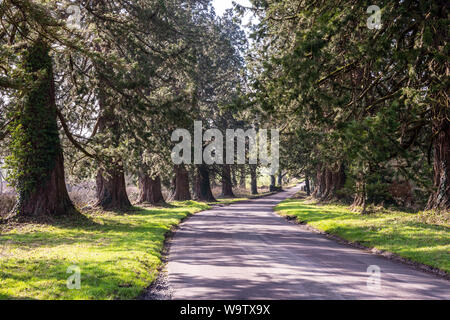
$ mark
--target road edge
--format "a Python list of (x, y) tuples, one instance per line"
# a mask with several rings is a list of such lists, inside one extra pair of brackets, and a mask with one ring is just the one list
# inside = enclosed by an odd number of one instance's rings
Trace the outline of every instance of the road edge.
[(284, 190), (255, 196), (251, 198), (231, 203), (215, 205), (213, 204), (209, 204), (210, 208), (194, 213), (188, 215), (182, 219), (181, 219), (179, 223), (166, 232), (162, 251), (161, 252), (161, 261), (162, 263), (157, 272), (158, 274), (156, 278), (135, 300), (152, 300), (157, 301), (172, 300), (172, 296), (173, 294), (169, 284), (167, 270), (167, 265), (169, 261), (169, 255), (173, 240), (177, 232), (185, 222), (199, 213), (222, 207), (225, 207), (236, 204), (240, 204), (250, 202), (254, 200), (272, 196), (275, 194), (286, 192), (291, 189), (297, 187), (295, 186)]
[[(299, 221), (296, 217), (288, 216), (284, 216), (275, 211), (273, 212), (291, 224), (294, 224), (308, 231), (323, 235), (328, 239), (332, 240), (337, 243), (361, 250), (367, 253), (378, 256), (397, 263), (411, 267), (417, 271), (421, 271), (445, 280), (450, 281), (450, 274), (443, 270), (415, 261), (403, 257), (395, 253), (387, 251), (380, 250), (374, 247), (369, 247), (356, 242), (351, 241), (341, 237), (316, 228), (303, 221)], [(292, 195), (294, 196), (288, 199), (292, 199), (297, 195)]]

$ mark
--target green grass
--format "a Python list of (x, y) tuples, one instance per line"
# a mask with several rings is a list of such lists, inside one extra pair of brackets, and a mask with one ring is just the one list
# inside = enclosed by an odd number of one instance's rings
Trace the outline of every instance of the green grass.
[[(207, 205), (191, 201), (180, 203), (173, 203), (164, 208), (148, 209), (137, 208), (133, 212), (125, 214), (107, 213), (88, 215), (89, 220), (57, 223), (50, 225), (27, 224), (19, 226), (15, 229), (0, 233), (0, 299), (133, 299), (139, 296), (143, 291), (156, 277), (161, 263), (161, 255), (166, 233), (188, 215), (207, 209)], [(81, 270), (81, 290), (71, 290), (67, 289), (68, 266), (77, 265)]]
[(323, 205), (311, 204), (303, 200), (293, 199), (282, 202), (275, 210), (283, 216), (291, 216), (296, 217), (298, 221), (305, 222), (317, 229), (336, 235), (353, 242), (357, 242), (368, 247), (394, 253), (410, 260), (434, 267), (450, 273), (450, 229), (448, 225), (448, 215), (438, 224), (430, 224), (425, 222), (429, 217), (425, 214), (415, 214), (397, 211), (390, 211), (380, 212), (368, 215), (363, 215), (351, 211), (344, 205)]

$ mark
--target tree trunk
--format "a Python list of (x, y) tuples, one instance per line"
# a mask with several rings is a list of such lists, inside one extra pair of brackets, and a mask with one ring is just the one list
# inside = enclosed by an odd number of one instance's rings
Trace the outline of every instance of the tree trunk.
[(330, 169), (326, 168), (324, 170), (324, 176), (325, 186), (321, 199), (326, 200), (324, 199), (329, 199), (333, 189), (333, 177), (332, 172)]
[(427, 210), (439, 210), (450, 211), (450, 121), (444, 118), (444, 119), (435, 122), (434, 127), (434, 131), (436, 132), (436, 136), (434, 144), (434, 185), (435, 191), (430, 198), (427, 206)]
[(337, 191), (343, 187), (345, 183), (345, 173), (344, 166), (341, 164), (337, 170), (331, 170), (330, 168), (322, 166), (317, 170), (316, 182), (316, 187), (313, 193), (314, 198), (324, 200), (330, 200), (335, 198), (339, 198)]
[(174, 201), (186, 201), (191, 200), (191, 196), (189, 186), (189, 176), (188, 172), (185, 168), (184, 165), (176, 165), (174, 169), (175, 169), (175, 192), (173, 198)]
[(232, 183), (231, 179), (230, 166), (225, 164), (222, 168), (222, 197), (228, 198), (232, 198), (235, 197), (232, 188)]
[(366, 202), (367, 195), (366, 188), (366, 184), (363, 178), (359, 178), (361, 180), (356, 182), (356, 189), (357, 191), (352, 207), (356, 208), (357, 207), (362, 207), (362, 213), (364, 214), (366, 213), (366, 209), (367, 201)]
[(317, 170), (315, 188), (313, 193), (313, 197), (317, 199), (319, 199), (323, 197), (326, 188), (325, 175), (325, 170), (320, 166)]
[(352, 204), (352, 207), (362, 207), (364, 203), (364, 197), (363, 193), (357, 193)]
[(211, 188), (214, 189), (219, 187), (219, 183), (218, 185), (216, 178), (216, 174), (215, 172), (211, 174), (210, 173)]
[[(448, 56), (448, 31), (443, 31), (439, 28), (432, 28), (433, 35), (432, 37), (433, 41), (432, 45), (435, 56), (428, 65), (429, 71), (425, 77), (432, 75), (432, 82), (430, 86), (430, 99), (432, 104), (433, 116), (434, 158), (434, 192), (429, 199), (427, 207), (428, 210), (437, 210), (450, 211), (450, 109), (448, 104), (448, 100), (450, 67), (447, 59), (440, 59), (435, 57), (443, 56)], [(430, 21), (433, 25), (437, 25), (442, 21), (448, 21), (448, 1), (433, 1), (433, 7), (434, 13)]]
[(18, 194), (18, 202), (15, 209), (18, 217), (59, 216), (76, 212), (68, 194), (65, 182), (64, 161), (58, 132), (55, 95), (55, 87), (53, 73), (52, 61), (49, 55), (49, 46), (38, 39), (24, 57), (24, 64), (26, 69), (30, 74), (39, 72), (43, 76), (34, 76), (34, 85), (25, 90), (22, 100), (23, 104), (20, 113), (12, 124), (11, 137), (12, 141), (11, 153), (15, 160), (13, 168), (17, 175), (16, 187)]
[(273, 175), (270, 176), (271, 181), (269, 189), (270, 192), (275, 192), (276, 190), (276, 177)]
[(142, 204), (146, 203), (147, 204), (157, 205), (158, 204), (164, 204), (165, 202), (164, 198), (162, 194), (161, 180), (159, 176), (158, 176), (153, 179), (147, 175), (143, 174), (139, 176), (139, 189), (140, 187), (139, 203)]
[(236, 187), (237, 185), (236, 170), (236, 166), (232, 166), (231, 168), (232, 178), (232, 187)]
[(189, 175), (189, 180), (192, 181), (192, 191), (193, 199), (195, 199), (198, 193), (197, 188), (197, 170), (196, 166), (190, 166)]
[(208, 168), (204, 165), (197, 165), (197, 172), (195, 178), (195, 199), (198, 201), (211, 202), (215, 202), (217, 201), (214, 197), (211, 190), (209, 172)]
[(273, 175), (270, 176), (271, 182), (270, 187), (275, 187), (276, 185), (276, 177)]
[(251, 191), (252, 195), (256, 195), (258, 194), (257, 183), (257, 168), (255, 165), (251, 165), (250, 167), (251, 181)]
[(240, 176), (239, 185), (241, 189), (246, 189), (246, 173), (245, 166), (243, 165), (240, 170)]
[(64, 162), (62, 154), (61, 152), (54, 161), (55, 161), (53, 168), (41, 185), (31, 193), (24, 195), (19, 193), (18, 210), (20, 216), (56, 216), (68, 214), (75, 212), (74, 206), (69, 197), (66, 187), (64, 175)]
[[(100, 207), (105, 210), (126, 210), (132, 206), (127, 194), (124, 171), (124, 167), (115, 156), (107, 161), (109, 161), (106, 168), (102, 167), (98, 170), (96, 182), (97, 186), (97, 202), (96, 206)], [(98, 98), (101, 115), (98, 121), (98, 132), (105, 135), (105, 144), (110, 145), (116, 149), (120, 144), (121, 138), (121, 131), (117, 114), (116, 115), (114, 102), (108, 100), (109, 95), (103, 80), (100, 80), (98, 91)]]
[(98, 201), (96, 206), (100, 207), (105, 210), (124, 210), (130, 208), (131, 204), (127, 195), (125, 179), (123, 169), (124, 168), (121, 167), (117, 168), (111, 169), (105, 174), (102, 169), (98, 170), (96, 182), (97, 186), (97, 197)]
[(281, 170), (280, 171), (278, 175), (278, 186), (281, 187), (282, 187), (283, 182), (282, 179), (283, 181), (283, 176)]
[(310, 196), (311, 195), (310, 182), (309, 178), (307, 177), (306, 176), (305, 185), (305, 190), (307, 194), (307, 196)]
[(325, 169), (325, 191), (321, 199), (326, 200), (338, 199), (342, 197), (337, 193), (340, 189), (344, 187), (346, 177), (345, 174), (344, 166), (340, 164), (338, 170), (332, 170), (328, 168)]

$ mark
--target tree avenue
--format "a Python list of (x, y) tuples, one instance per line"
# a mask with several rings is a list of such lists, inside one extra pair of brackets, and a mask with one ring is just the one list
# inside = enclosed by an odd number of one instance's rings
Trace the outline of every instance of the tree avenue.
[(254, 37), (257, 49), (249, 55), (253, 89), (251, 94), (258, 107), (281, 123), (290, 120), (284, 131), (282, 147), (289, 151), (281, 160), (285, 167), (303, 174), (314, 187), (313, 196), (323, 200), (339, 199), (352, 202), (356, 206), (365, 209), (368, 204), (410, 204), (423, 209), (448, 211), (450, 195), (449, 138), (449, 112), (448, 100), (449, 84), (448, 7), (445, 1), (382, 1), (378, 3), (380, 23), (375, 29), (371, 27), (373, 16), (367, 13), (372, 4), (368, 1), (255, 1), (251, 4), (262, 22), (255, 27)]
[[(450, 211), (450, 109), (448, 105), (449, 80), (448, 5), (445, 1), (380, 1), (376, 17), (380, 23), (371, 28), (370, 1), (252, 0), (250, 8), (237, 5), (220, 17), (216, 15), (210, 0), (57, 1), (3, 0), (0, 4), (0, 162), (17, 199), (8, 217), (20, 219), (79, 214), (70, 196), (72, 187), (86, 182), (95, 192), (95, 207), (105, 210), (128, 211), (133, 204), (162, 205), (169, 201), (216, 201), (217, 197), (234, 199), (240, 190), (248, 188), (250, 194), (258, 194), (258, 182), (264, 177), (273, 192), (294, 177), (304, 180), (307, 195), (323, 201), (344, 201), (365, 214), (369, 205), (413, 207), (431, 211)], [(279, 147), (279, 167), (276, 172), (269, 172), (262, 161), (251, 162), (252, 138), (231, 143), (246, 150), (244, 157), (227, 154), (227, 144), (218, 147), (218, 136), (189, 144), (182, 152), (184, 157), (204, 152), (230, 160), (221, 163), (173, 162), (173, 151), (177, 144), (190, 142), (186, 136), (175, 142), (171, 135), (179, 129), (193, 134), (197, 122), (203, 123), (200, 134), (217, 130), (227, 137), (227, 131), (278, 130), (280, 143), (268, 142), (267, 149), (272, 152)], [(241, 19), (245, 13), (255, 16), (245, 32)], [(137, 186), (136, 197), (130, 195), (129, 186)]]

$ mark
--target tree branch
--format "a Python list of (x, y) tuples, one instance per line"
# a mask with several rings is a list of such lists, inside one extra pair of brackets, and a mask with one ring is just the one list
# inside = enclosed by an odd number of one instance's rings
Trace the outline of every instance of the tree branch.
[(78, 143), (70, 132), (67, 123), (64, 118), (60, 111), (56, 108), (57, 115), (60, 121), (64, 131), (66, 135), (69, 140), (74, 146), (77, 149), (87, 156), (98, 160), (98, 157), (95, 155), (93, 155), (87, 151), (86, 150), (86, 149), (82, 147), (80, 143)]
[(317, 85), (320, 85), (327, 80), (336, 75), (342, 72), (343, 71), (347, 70), (348, 68), (353, 67), (356, 63), (357, 62), (353, 62), (345, 66), (339, 68), (317, 82)]

